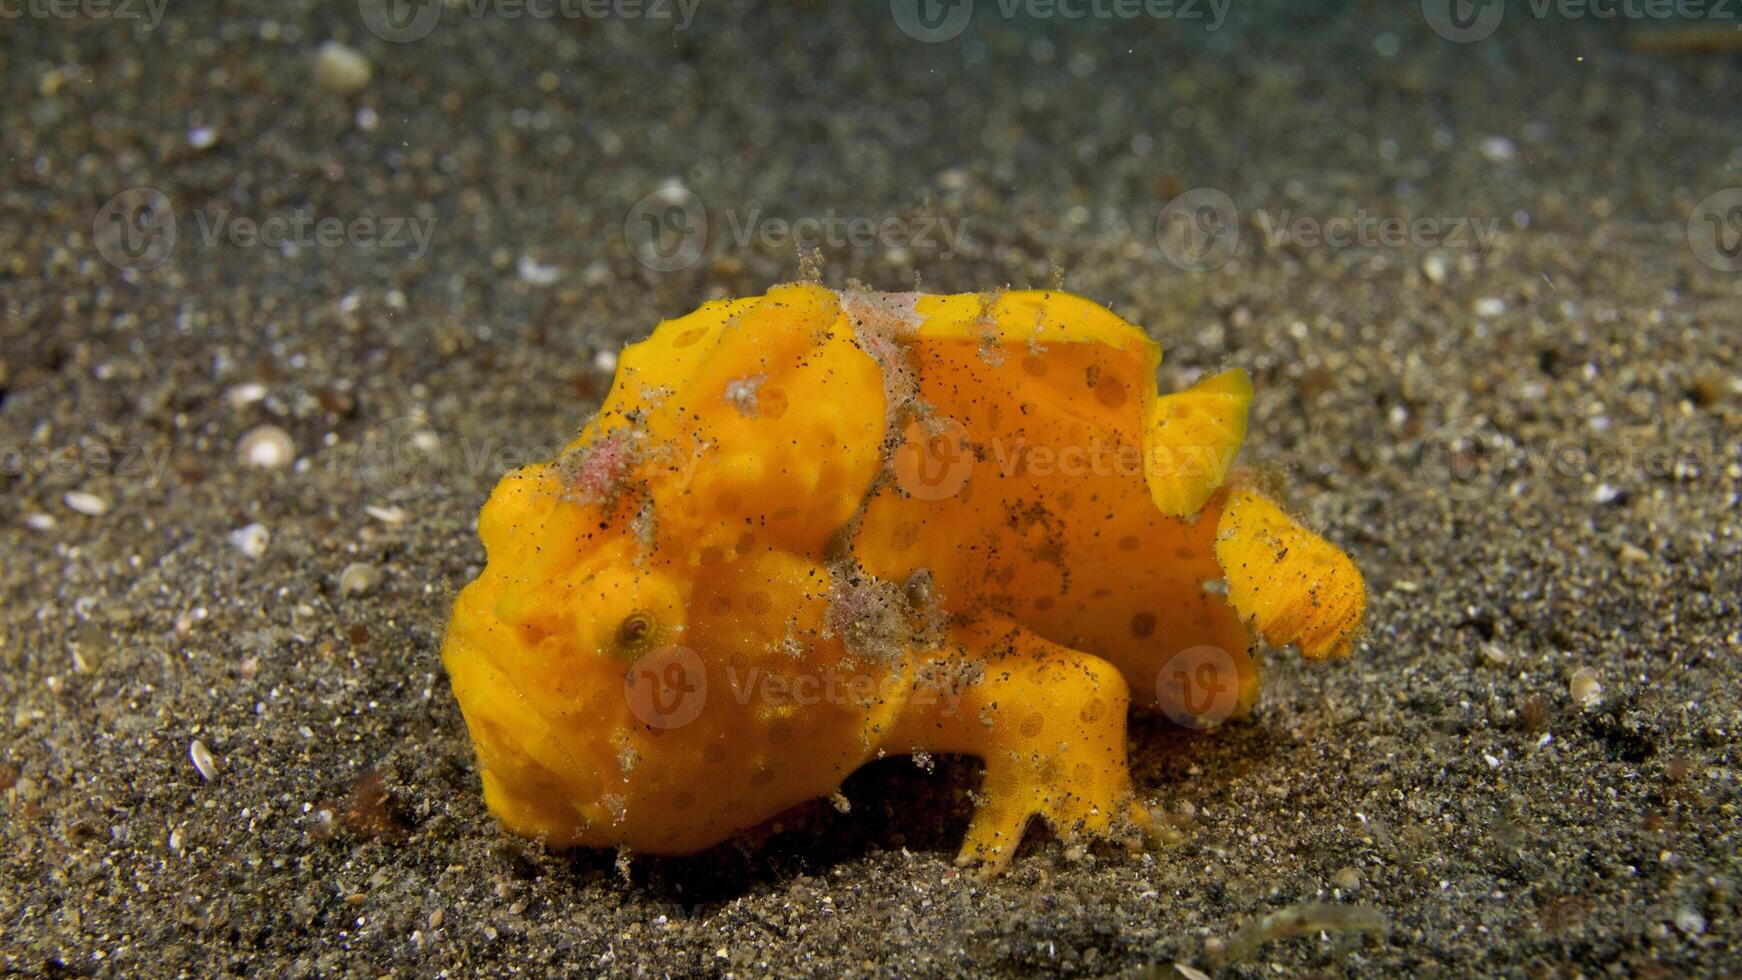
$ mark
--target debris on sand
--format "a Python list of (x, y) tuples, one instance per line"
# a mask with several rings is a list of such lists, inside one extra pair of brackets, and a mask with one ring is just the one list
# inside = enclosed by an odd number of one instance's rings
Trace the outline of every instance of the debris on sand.
[(1366, 906), (1319, 903), (1305, 903), (1284, 908), (1254, 920), (1241, 929), (1227, 944), (1222, 956), (1225, 963), (1244, 959), (1260, 946), (1273, 941), (1318, 932), (1360, 932), (1381, 936), (1389, 930), (1389, 920), (1379, 910)]
[(366, 88), (372, 79), (372, 66), (364, 54), (356, 49), (337, 41), (327, 41), (317, 50), (314, 61), (313, 70), (315, 81), (323, 88), (340, 95), (356, 94)]

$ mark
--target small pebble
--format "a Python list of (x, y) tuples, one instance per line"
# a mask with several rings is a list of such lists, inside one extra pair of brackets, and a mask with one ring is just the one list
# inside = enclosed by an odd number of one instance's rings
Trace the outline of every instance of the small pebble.
[(408, 512), (403, 508), (395, 505), (391, 506), (371, 505), (365, 505), (364, 510), (366, 514), (385, 524), (396, 526), (403, 524), (409, 517)]
[(618, 356), (615, 351), (605, 350), (599, 350), (593, 358), (594, 367), (603, 372), (614, 372), (618, 362)]
[(1333, 884), (1338, 888), (1346, 892), (1354, 891), (1361, 885), (1361, 876), (1359, 870), (1352, 866), (1345, 866), (1335, 873)]
[(63, 500), (67, 507), (78, 513), (93, 517), (99, 517), (107, 513), (110, 508), (109, 502), (103, 498), (91, 493), (83, 491), (68, 491), (63, 495)]
[(360, 51), (337, 41), (327, 41), (316, 51), (313, 69), (315, 80), (321, 87), (341, 95), (353, 94), (366, 88), (372, 79), (372, 69), (368, 60)]
[(225, 399), (232, 408), (241, 409), (257, 403), (265, 399), (268, 393), (267, 387), (259, 382), (245, 382), (230, 387), (225, 393)]
[(1494, 297), (1487, 297), (1476, 300), (1473, 306), (1473, 312), (1479, 317), (1488, 318), (1497, 317), (1504, 313), (1506, 306), (1504, 300)]
[(540, 264), (531, 255), (521, 255), (517, 262), (517, 272), (521, 280), (535, 286), (548, 286), (553, 284), (560, 278), (561, 270), (558, 266)]
[(256, 559), (260, 558), (265, 554), (270, 541), (270, 531), (262, 524), (255, 522), (230, 532), (229, 539), (232, 545), (248, 557)]
[(347, 595), (362, 595), (373, 589), (380, 581), (380, 573), (375, 566), (364, 563), (351, 563), (342, 570), (339, 580), (340, 591)]
[(237, 445), (238, 456), (243, 465), (263, 469), (276, 469), (284, 467), (294, 461), (296, 452), (291, 436), (282, 428), (272, 425), (262, 425), (251, 430), (242, 436)]
[(1695, 936), (1703, 934), (1708, 926), (1704, 917), (1694, 909), (1684, 908), (1677, 911), (1674, 919), (1676, 927), (1686, 935)]
[(25, 525), (33, 530), (40, 531), (52, 530), (56, 525), (56, 521), (51, 514), (37, 512), (28, 514), (24, 518)]
[(1582, 707), (1588, 708), (1593, 707), (1600, 703), (1602, 698), (1602, 687), (1595, 672), (1589, 668), (1581, 667), (1573, 672), (1569, 680), (1569, 691), (1574, 701)]
[(209, 782), (215, 779), (218, 771), (216, 761), (208, 748), (202, 740), (196, 739), (190, 744), (189, 753), (191, 761), (202, 777)]
[(1484, 158), (1493, 163), (1502, 163), (1509, 162), (1515, 159), (1517, 155), (1516, 146), (1512, 140), (1499, 136), (1492, 136), (1483, 140), (1480, 146), (1480, 152)]
[(1446, 258), (1438, 253), (1431, 253), (1422, 261), (1422, 272), (1427, 279), (1435, 285), (1443, 285), (1447, 280), (1449, 273), (1449, 267)]
[(187, 137), (188, 145), (192, 148), (198, 150), (208, 149), (217, 143), (217, 132), (210, 126), (201, 126), (189, 130)]

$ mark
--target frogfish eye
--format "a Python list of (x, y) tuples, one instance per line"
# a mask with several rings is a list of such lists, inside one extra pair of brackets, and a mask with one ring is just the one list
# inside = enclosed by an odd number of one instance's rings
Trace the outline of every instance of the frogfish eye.
[(626, 616), (619, 625), (616, 632), (616, 644), (620, 651), (626, 653), (637, 653), (648, 644), (655, 635), (655, 625), (651, 616), (644, 611), (635, 611)]

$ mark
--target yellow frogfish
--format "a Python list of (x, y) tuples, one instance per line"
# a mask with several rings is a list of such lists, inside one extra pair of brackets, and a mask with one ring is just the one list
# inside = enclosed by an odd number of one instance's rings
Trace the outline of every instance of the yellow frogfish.
[(1143, 331), (1084, 298), (1044, 290), (955, 295), (838, 291), (801, 283), (752, 298), (711, 302), (625, 349), (604, 405), (556, 459), (508, 473), (478, 517), (488, 563), (457, 598), (442, 656), (475, 746), (487, 806), (509, 829), (547, 842), (671, 855), (696, 853), (836, 789), (855, 768), (885, 755), (958, 754), (982, 759), (983, 777), (958, 864), (1003, 868), (1036, 815), (1069, 840), (1123, 833), (1145, 821), (1128, 776), (1126, 726), (1131, 703), (1201, 728), (1248, 710), (1259, 692), (1255, 637), (1315, 659), (1347, 655), (1366, 607), (1363, 579), (1346, 554), (1295, 522), (1231, 463), (1244, 437), (1251, 385), (1240, 369), (1214, 375), (1177, 394), (1157, 395), (1159, 348)]

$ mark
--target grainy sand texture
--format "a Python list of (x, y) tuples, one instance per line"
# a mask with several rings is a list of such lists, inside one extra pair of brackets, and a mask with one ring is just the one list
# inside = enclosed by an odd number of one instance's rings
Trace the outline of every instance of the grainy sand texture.
[[(646, 4), (0, 0), (0, 842), (0, 970), (28, 976), (484, 976), (1728, 976), (1742, 969), (1737, 733), (1741, 726), (1742, 165), (1736, 20), (1660, 21), (1641, 5), (1610, 19), (1569, 4), (1324, 3), (717, 2)], [(620, 346), (707, 300), (804, 278), (939, 293), (1062, 284), (1144, 326), (1165, 346), (1164, 390), (1239, 365), (1258, 389), (1243, 459), (1286, 488), (1288, 508), (1352, 554), (1371, 586), (1368, 629), (1350, 661), (1314, 665), (1268, 650), (1264, 700), (1251, 717), (1202, 734), (1139, 715), (1131, 723), (1133, 776), (1163, 829), (1145, 851), (1065, 845), (1037, 827), (1007, 873), (986, 882), (953, 866), (980, 769), (972, 759), (882, 760), (846, 783), (847, 814), (825, 803), (689, 860), (555, 852), (503, 833), (483, 807), (471, 747), (438, 657), (451, 600), (484, 562), (473, 520), (501, 473), (555, 452), (600, 404)]]

